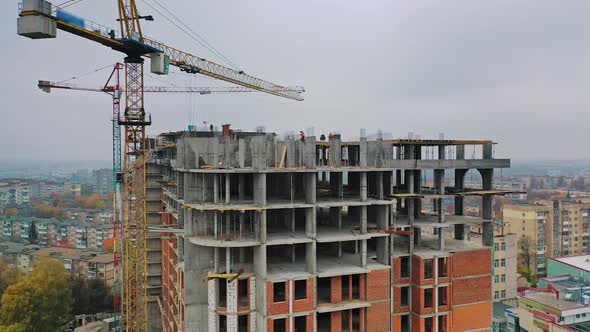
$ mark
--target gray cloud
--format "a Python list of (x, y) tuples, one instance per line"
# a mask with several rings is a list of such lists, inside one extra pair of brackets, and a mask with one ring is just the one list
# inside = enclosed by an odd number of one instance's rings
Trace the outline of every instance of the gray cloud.
[[(412, 131), (426, 137), (435, 137), (442, 131), (449, 138), (487, 138), (499, 141), (498, 153), (517, 159), (589, 159), (590, 153), (583, 145), (589, 138), (587, 127), (589, 102), (590, 52), (586, 36), (590, 26), (590, 3), (584, 0), (560, 1), (528, 1), (506, 0), (484, 1), (338, 1), (334, 0), (296, 1), (183, 1), (159, 0), (247, 72), (280, 84), (303, 85), (307, 88), (306, 101), (299, 103), (266, 95), (164, 96), (147, 96), (146, 106), (155, 119), (150, 133), (185, 128), (190, 112), (197, 123), (206, 120), (218, 124), (229, 122), (249, 130), (261, 124), (278, 133), (315, 126), (315, 133), (337, 131), (349, 136), (357, 136), (361, 126), (371, 131), (381, 129), (398, 137)], [(111, 50), (60, 31), (57, 40), (35, 41), (16, 36), (16, 2), (6, 0), (0, 4), (4, 67), (4, 78), (0, 83), (4, 103), (0, 111), (0, 159), (110, 159), (109, 96), (60, 91), (47, 95), (35, 88), (38, 79), (58, 80), (121, 60), (122, 56)], [(161, 19), (140, 1), (141, 11), (156, 15), (156, 22), (143, 25), (145, 34), (216, 61), (220, 60)], [(115, 26), (115, 1), (87, 1), (70, 8), (74, 12), (101, 23)], [(181, 85), (225, 85), (204, 78), (175, 74), (161, 79)], [(80, 84), (97, 85), (103, 83), (106, 73), (98, 73), (81, 80)], [(162, 84), (148, 78), (147, 84)]]

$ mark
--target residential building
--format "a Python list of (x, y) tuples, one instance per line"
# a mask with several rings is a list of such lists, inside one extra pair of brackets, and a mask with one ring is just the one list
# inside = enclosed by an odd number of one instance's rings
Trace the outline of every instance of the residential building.
[[(509, 233), (505, 234), (505, 228), (502, 221), (496, 221), (494, 224), (494, 242), (492, 248), (492, 293), (494, 302), (501, 302), (513, 306), (517, 306), (517, 292), (518, 286), (517, 282), (519, 275), (517, 272), (517, 235)], [(471, 226), (470, 240), (475, 241), (481, 241), (483, 230), (481, 226)]]
[(31, 226), (34, 222), (37, 230), (37, 244), (52, 246), (70, 246), (77, 249), (87, 249), (102, 250), (104, 240), (113, 238), (114, 234), (113, 224), (106, 222), (90, 222), (66, 220), (48, 219), (25, 217), (10, 217), (0, 216), (0, 240), (20, 242), (30, 242), (29, 234)]
[(7, 207), (13, 207), (29, 203), (30, 201), (30, 193), (29, 184), (25, 180), (17, 179), (4, 179), (0, 181), (0, 211)]
[(31, 198), (41, 200), (50, 198), (54, 194), (58, 194), (63, 195), (70, 190), (70, 186), (69, 182), (64, 181), (48, 180), (35, 180), (30, 185), (30, 194)]
[(530, 255), (531, 267), (540, 275), (545, 275), (547, 258), (554, 257), (586, 254), (590, 252), (589, 246), (590, 236), (590, 218), (588, 214), (590, 210), (590, 203), (565, 199), (557, 199), (552, 201), (526, 202), (508, 204), (503, 207), (503, 218), (508, 231), (517, 235), (519, 239), (523, 237), (530, 240)]
[[(492, 250), (494, 235), (492, 222), (493, 168), (509, 168), (510, 160), (493, 158), (492, 141), (424, 140), (419, 139), (342, 141), (336, 134), (327, 141), (316, 141), (313, 136), (280, 140), (272, 133), (232, 131), (227, 124), (222, 132), (181, 132), (164, 134), (155, 141), (155, 155), (147, 165), (147, 206), (148, 224), (177, 228), (173, 234), (148, 233), (148, 325), (154, 330), (177, 331), (488, 331), (492, 321)], [(477, 169), (482, 179), (480, 191), (471, 194), (465, 186), (465, 175), (468, 169)], [(481, 203), (481, 217), (465, 215), (463, 200), (466, 196), (477, 197)], [(468, 224), (483, 225), (480, 243), (467, 240)], [(481, 155), (466, 160), (465, 145), (477, 145)], [(454, 173), (455, 187), (445, 188), (445, 171)], [(424, 199), (432, 201), (433, 212), (425, 213), (421, 208)], [(455, 199), (454, 210), (448, 214), (444, 199)], [(427, 188), (421, 183), (425, 177), (434, 177), (434, 186)], [(442, 235), (448, 231), (453, 233), (452, 239)]]
[(108, 168), (102, 168), (92, 171), (93, 177), (93, 189), (94, 193), (99, 194), (106, 195), (113, 190), (113, 170)]

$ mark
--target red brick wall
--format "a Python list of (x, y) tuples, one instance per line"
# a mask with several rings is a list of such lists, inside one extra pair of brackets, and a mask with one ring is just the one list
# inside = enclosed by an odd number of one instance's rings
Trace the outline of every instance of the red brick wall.
[[(381, 269), (379, 270), (374, 270), (367, 273), (366, 278), (367, 282), (366, 283), (366, 300), (369, 301), (382, 300), (389, 299), (390, 295), (390, 282), (389, 269)], [(362, 275), (361, 278), (362, 281)]]
[(288, 313), (290, 296), (291, 292), (290, 283), (286, 281), (285, 290), (285, 302), (280, 302), (274, 303), (274, 295), (273, 282), (267, 282), (267, 311), (269, 315), (275, 315), (284, 314)]
[(452, 274), (453, 278), (486, 274), (491, 274), (491, 252), (490, 248), (482, 248), (484, 249), (462, 252), (458, 252), (453, 255), (452, 264)]
[(331, 331), (334, 332), (339, 332), (343, 331), (342, 328), (342, 313), (339, 311), (335, 312), (332, 312), (331, 315)]
[[(393, 292), (394, 302), (393, 300), (394, 308), (393, 307), (394, 313), (410, 312), (410, 307), (408, 306), (401, 307), (401, 291), (402, 287), (393, 286)], [(409, 297), (411, 298), (412, 297), (411, 288), (410, 291)]]
[(390, 304), (388, 300), (384, 302), (376, 302), (372, 303), (370, 307), (367, 308), (367, 321), (366, 332), (379, 332), (390, 331), (390, 321), (389, 308)]
[(336, 276), (331, 278), (331, 303), (338, 303), (342, 302), (342, 284), (341, 286), (342, 279), (340, 276)]
[(482, 277), (459, 279), (453, 280), (453, 286), (452, 301), (453, 305), (458, 305), (491, 300), (491, 276), (484, 276)]
[[(306, 299), (296, 300), (294, 294), (293, 297), (294, 300), (293, 305), (293, 312), (309, 311), (313, 310), (313, 303), (315, 296), (314, 291), (313, 293), (314, 287), (314, 278), (308, 278), (306, 285)], [(293, 295), (295, 290), (294, 283), (296, 281), (290, 281), (293, 282)]]
[(491, 318), (492, 306), (491, 302), (462, 306), (453, 308), (453, 311), (451, 315), (453, 324), (448, 331), (463, 331), (480, 329), (489, 328), (491, 324), (492, 316)]

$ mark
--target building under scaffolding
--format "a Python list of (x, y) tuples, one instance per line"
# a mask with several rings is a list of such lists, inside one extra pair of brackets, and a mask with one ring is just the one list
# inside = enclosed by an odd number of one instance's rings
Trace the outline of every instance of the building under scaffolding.
[[(423, 140), (419, 139), (342, 141), (338, 134), (319, 142), (313, 136), (279, 139), (272, 133), (233, 131), (227, 124), (222, 132), (182, 132), (162, 134), (155, 141), (156, 153), (148, 169), (148, 210), (152, 219), (154, 237), (161, 236), (161, 256), (155, 253), (150, 263), (161, 259), (161, 272), (154, 262), (152, 286), (161, 288), (158, 305), (161, 317), (162, 331), (459, 331), (489, 329), (492, 315), (491, 280), (491, 246), (494, 238), (492, 222), (492, 198), (510, 191), (493, 190), (493, 169), (510, 167), (510, 160), (494, 158), (494, 142), (482, 140)], [(481, 197), (482, 218), (462, 215), (464, 196)], [(482, 188), (464, 188), (465, 173), (475, 168), (481, 176)], [(483, 231), (481, 244), (466, 241), (469, 225), (480, 225)], [(455, 213), (447, 213), (444, 200), (454, 199)], [(434, 211), (426, 213), (421, 204), (431, 201)], [(472, 159), (466, 159), (466, 146), (475, 147)], [(425, 187), (423, 179), (428, 175), (433, 179), (431, 187)], [(451, 186), (445, 179), (455, 179)]]

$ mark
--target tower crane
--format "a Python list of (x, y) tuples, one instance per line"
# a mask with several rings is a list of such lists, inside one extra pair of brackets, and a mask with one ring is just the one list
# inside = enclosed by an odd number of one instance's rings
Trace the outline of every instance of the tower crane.
[(105, 27), (72, 14), (44, 0), (23, 0), (19, 5), (19, 16), (17, 20), (17, 34), (34, 39), (55, 38), (59, 29), (106, 46), (125, 55), (125, 103), (123, 115), (119, 114), (117, 122), (124, 127), (124, 145), (122, 177), (123, 182), (124, 240), (125, 292), (124, 304), (125, 308), (125, 330), (130, 331), (147, 331), (147, 257), (146, 172), (146, 160), (149, 156), (149, 148), (146, 141), (146, 127), (152, 124), (151, 115), (146, 112), (144, 102), (144, 59), (148, 56), (151, 60), (151, 72), (158, 74), (167, 74), (169, 65), (175, 66), (187, 73), (200, 74), (244, 87), (282, 97), (299, 101), (303, 100), (300, 92), (255, 77), (240, 71), (226, 67), (172, 47), (143, 35), (140, 23), (142, 19), (153, 20), (153, 16), (141, 16), (136, 5), (136, 0), (117, 0), (120, 32)]
[[(112, 97), (112, 156), (113, 186), (113, 191), (114, 237), (115, 243), (113, 250), (114, 259), (115, 281), (118, 284), (122, 279), (122, 269), (121, 263), (123, 255), (121, 244), (116, 241), (120, 241), (123, 234), (121, 220), (120, 192), (119, 181), (115, 180), (121, 176), (121, 131), (118, 122), (120, 107), (120, 99), (124, 92), (123, 88), (120, 81), (121, 71), (125, 65), (121, 63), (115, 63), (104, 85), (99, 87), (80, 86), (78, 85), (60, 82), (54, 82), (43, 80), (38, 81), (38, 88), (47, 93), (51, 93), (52, 89), (97, 92), (105, 93)], [(240, 86), (210, 87), (191, 87), (169, 86), (144, 86), (144, 93), (187, 93), (192, 94), (207, 95), (219, 93), (241, 93), (258, 92), (255, 90)], [(292, 90), (300, 93), (304, 92), (304, 87), (291, 87)], [(123, 298), (123, 290), (122, 285), (119, 285), (120, 298)], [(117, 311), (118, 301), (115, 301), (115, 309)], [(95, 70), (97, 71), (105, 68)]]

